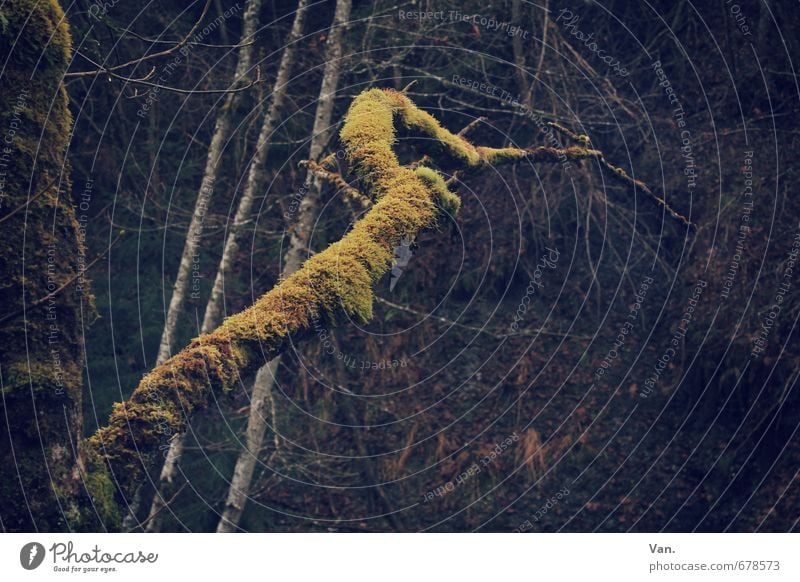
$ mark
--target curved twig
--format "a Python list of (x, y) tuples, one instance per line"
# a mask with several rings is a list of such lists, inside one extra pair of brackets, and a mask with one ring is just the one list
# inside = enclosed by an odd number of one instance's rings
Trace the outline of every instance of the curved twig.
[[(129, 61), (121, 64), (110, 67), (101, 67), (95, 70), (88, 71), (68, 72), (64, 74), (65, 78), (77, 78), (81, 77), (94, 76), (105, 73), (110, 73), (132, 66), (137, 65), (143, 62), (157, 58), (167, 56), (179, 50), (189, 42), (189, 39), (199, 27), (208, 12), (211, 2), (211, 0), (206, 1), (200, 16), (184, 38), (171, 48), (135, 59)], [(95, 62), (91, 64), (98, 66)]]
[[(113, 78), (129, 83), (141, 85), (152, 88), (169, 91), (181, 94), (195, 95), (210, 94), (235, 93), (247, 90), (257, 84), (262, 83), (260, 66), (256, 65), (256, 79), (243, 86), (234, 88), (226, 89), (197, 90), (191, 89), (183, 89), (154, 83), (147, 80), (153, 76), (155, 69), (152, 69), (145, 77), (139, 78), (132, 78), (117, 74), (110, 69), (103, 71)], [(142, 96), (145, 94), (135, 95)]]
[[(666, 211), (672, 217), (681, 222), (688, 227), (693, 228), (694, 226), (689, 219), (685, 217), (669, 206), (665, 199), (656, 194), (644, 183), (629, 176), (625, 170), (620, 167), (615, 166), (608, 162), (601, 152), (597, 158), (605, 169), (609, 170), (614, 178), (635, 190), (638, 189), (642, 191), (647, 195)], [(588, 135), (580, 135), (569, 129), (555, 122), (548, 122), (549, 126), (574, 141), (587, 147), (592, 144)]]

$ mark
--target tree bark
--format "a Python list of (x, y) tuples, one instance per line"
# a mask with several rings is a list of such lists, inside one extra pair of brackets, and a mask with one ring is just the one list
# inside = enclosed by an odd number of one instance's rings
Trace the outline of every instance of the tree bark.
[(264, 118), (257, 140), (255, 153), (249, 168), (244, 190), (237, 209), (231, 229), (226, 241), (208, 304), (205, 311), (202, 328), (204, 332), (213, 330), (222, 322), (224, 311), (224, 298), (225, 280), (231, 276), (234, 262), (239, 249), (243, 227), (250, 217), (253, 202), (258, 191), (258, 187), (263, 181), (263, 176), (269, 150), (269, 141), (277, 125), (284, 102), (295, 58), (296, 44), (302, 36), (303, 23), (307, 10), (308, 0), (300, 0), (281, 60), (272, 93), (272, 99), (268, 112)]
[[(339, 80), (342, 55), (342, 36), (351, 12), (352, 0), (337, 0), (333, 23), (326, 42), (325, 65), (315, 117), (308, 159), (316, 161), (320, 158), (329, 137), (334, 103)], [(318, 176), (308, 173), (305, 182), (306, 194), (300, 202), (296, 223), (291, 230), (289, 248), (286, 254), (284, 271), (287, 276), (299, 269), (304, 257), (304, 253), (308, 248), (321, 185)]]
[[(178, 320), (184, 306), (194, 259), (196, 255), (203, 232), (205, 218), (218, 176), (218, 169), (224, 147), (230, 135), (232, 114), (240, 96), (239, 92), (232, 92), (227, 94), (217, 116), (199, 192), (197, 197), (168, 308), (157, 357), (156, 364), (160, 364), (170, 357), (174, 345)], [(233, 84), (238, 84), (251, 69), (253, 45), (244, 41), (251, 38), (257, 30), (262, 0), (248, 0), (243, 17), (242, 45), (238, 50), (238, 59)]]
[[(269, 373), (262, 373), (263, 369), (259, 371), (254, 382), (244, 447), (238, 456), (222, 515), (217, 527), (217, 532), (231, 532), (237, 530), (249, 493), (253, 475), (268, 423), (264, 411), (265, 403), (271, 402), (271, 393), (280, 361), (279, 355), (268, 364)], [(321, 156), (329, 137), (336, 91), (338, 87), (342, 54), (342, 36), (350, 15), (353, 0), (337, 0), (333, 22), (326, 41), (325, 64), (315, 116), (308, 158), (314, 161)], [(283, 276), (289, 276), (300, 268), (316, 215), (321, 184), (318, 177), (308, 172), (304, 184), (306, 194), (299, 205), (296, 226), (292, 227)]]
[(83, 274), (86, 264), (84, 241), (87, 216), (76, 217), (71, 195), (70, 170), (66, 157), (73, 125), (62, 80), (72, 54), (71, 40), (63, 11), (56, 1), (20, 0), (3, 6), (3, 24), (0, 28), (0, 53), (5, 61), (0, 76), (0, 215), (4, 238), (0, 250), (0, 318), (9, 318), (0, 328), (0, 464), (0, 528), (6, 531), (67, 531), (99, 529), (118, 520), (112, 487), (102, 470), (92, 476), (82, 437), (82, 402), (83, 330), (94, 313), (93, 297)]
[[(530, 108), (531, 102), (531, 86), (527, 76), (528, 73), (525, 58), (525, 47), (519, 35), (514, 35), (512, 39), (512, 45), (514, 57), (515, 72), (523, 103), (526, 107)], [(523, 8), (520, 0), (512, 0), (512, 23), (517, 26), (523, 26)]]
[[(174, 344), (178, 316), (183, 309), (193, 257), (199, 240), (205, 213), (213, 185), (216, 180), (222, 146), (229, 138), (231, 126), (231, 116), (238, 93), (228, 95), (218, 116), (208, 156), (201, 188), (186, 241), (162, 336), (157, 361), (157, 365), (168, 358)], [(223, 304), (222, 290), (218, 288), (218, 283), (230, 270), (230, 266), (238, 248), (238, 226), (249, 216), (254, 196), (249, 181), (239, 204), (231, 234), (226, 241), (211, 297), (207, 305), (201, 333), (211, 332), (220, 323)], [(178, 463), (184, 449), (187, 433), (180, 433), (172, 438), (159, 477), (158, 488), (153, 497), (145, 527), (148, 532), (160, 532), (167, 500), (173, 495), (178, 469)], [(262, 0), (249, 0), (243, 16), (243, 24), (235, 80), (242, 78), (252, 66), (253, 44), (244, 44), (253, 37), (259, 26)], [(288, 77), (285, 50), (274, 89), (282, 91)], [(291, 53), (293, 49), (290, 43), (286, 50)], [(293, 35), (296, 26), (297, 16), (292, 31)], [(268, 116), (274, 113), (273, 106)], [(281, 84), (281, 74), (285, 77)], [(301, 0), (302, 6), (307, 0)]]
[(255, 466), (263, 444), (267, 422), (267, 409), (271, 402), (272, 389), (280, 362), (280, 357), (276, 357), (258, 370), (253, 387), (250, 408), (245, 436), (244, 445), (237, 459), (226, 499), (226, 503), (217, 526), (217, 533), (236, 531), (249, 495), (250, 487)]

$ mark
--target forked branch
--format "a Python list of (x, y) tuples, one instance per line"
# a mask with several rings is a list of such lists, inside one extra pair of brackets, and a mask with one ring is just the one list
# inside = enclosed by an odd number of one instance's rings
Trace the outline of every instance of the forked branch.
[(189, 346), (146, 375), (127, 402), (115, 404), (108, 425), (98, 430), (89, 442), (95, 454), (107, 461), (121, 494), (127, 495), (169, 435), (184, 430), (186, 419), (194, 410), (207, 407), (212, 391), (230, 392), (242, 376), (254, 371), (283, 351), (294, 341), (311, 334), (312, 326), (321, 320), (332, 325), (347, 316), (365, 322), (372, 317), (373, 285), (391, 268), (393, 249), (403, 237), (414, 237), (423, 229), (433, 226), (442, 212), (456, 213), (461, 201), (449, 188), (441, 173), (422, 164), (414, 168), (401, 165), (393, 149), (397, 127), (425, 136), (431, 157), (455, 172), (520, 161), (553, 162), (602, 157), (600, 152), (579, 144), (565, 148), (540, 147), (529, 149), (476, 147), (464, 138), (445, 129), (432, 116), (416, 107), (405, 95), (397, 91), (372, 89), (360, 94), (351, 105), (340, 135), (349, 159), (373, 205), (342, 239), (308, 259), (299, 271), (286, 278), (247, 309), (226, 319), (217, 330), (194, 339)]

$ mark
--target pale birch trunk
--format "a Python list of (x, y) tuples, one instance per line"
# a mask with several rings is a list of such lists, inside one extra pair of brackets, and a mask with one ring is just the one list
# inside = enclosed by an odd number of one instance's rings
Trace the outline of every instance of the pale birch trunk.
[(224, 291), (225, 279), (231, 275), (233, 264), (239, 248), (243, 225), (249, 220), (253, 203), (263, 176), (269, 149), (269, 140), (279, 120), (280, 112), (284, 102), (294, 60), (297, 43), (302, 35), (303, 22), (307, 8), (308, 0), (300, 0), (292, 27), (282, 56), (272, 94), (270, 107), (263, 121), (256, 144), (256, 150), (249, 168), (244, 190), (226, 241), (208, 304), (205, 313), (202, 328), (203, 332), (211, 331), (221, 323), (224, 315)]
[[(205, 217), (217, 178), (220, 159), (231, 132), (231, 116), (240, 95), (237, 91), (227, 95), (217, 117), (198, 196), (193, 212), (165, 321), (156, 361), (157, 366), (168, 359), (174, 346), (178, 319), (184, 307), (193, 263), (202, 235)], [(237, 64), (234, 76), (234, 84), (238, 84), (252, 68), (253, 50), (252, 38), (258, 29), (262, 0), (247, 0), (244, 15)], [(172, 483), (175, 473), (176, 463), (183, 449), (182, 435), (172, 441), (161, 472), (160, 483)], [(123, 529), (130, 530), (137, 524), (135, 514), (141, 502), (141, 488), (136, 493), (131, 510), (123, 522)], [(154, 497), (150, 512), (151, 518), (163, 508), (163, 500), (158, 491)], [(148, 520), (147, 531), (152, 531), (159, 526)]]
[[(297, 43), (302, 35), (303, 22), (307, 9), (307, 0), (300, 0), (286, 45), (282, 55), (272, 93), (270, 107), (263, 121), (257, 141), (256, 150), (249, 168), (244, 191), (238, 205), (231, 229), (226, 239), (210, 298), (207, 304), (200, 333), (208, 333), (218, 327), (224, 317), (224, 285), (226, 277), (230, 276), (240, 244), (243, 226), (249, 218), (266, 162), (269, 148), (269, 139), (275, 128), (284, 102), (294, 60)], [(160, 490), (153, 500), (147, 522), (147, 532), (160, 532), (163, 511), (168, 500), (168, 494), (172, 491), (177, 472), (179, 458), (183, 451), (187, 434), (182, 432), (173, 439), (160, 476)], [(263, 408), (264, 395), (254, 393), (268, 370), (265, 365), (256, 375), (251, 403), (252, 408)]]
[[(271, 399), (272, 388), (281, 357), (275, 357), (265, 368), (270, 368), (266, 374), (263, 367), (257, 375), (254, 384), (244, 447), (237, 460), (224, 509), (217, 527), (217, 532), (231, 532), (237, 530), (249, 493), (254, 471), (262, 445), (267, 424), (264, 407)], [(325, 64), (315, 117), (308, 159), (316, 160), (320, 157), (329, 137), (334, 102), (339, 80), (342, 55), (342, 36), (350, 15), (353, 0), (337, 0), (333, 23), (326, 42)], [(305, 181), (306, 193), (299, 207), (296, 223), (292, 231), (283, 274), (289, 276), (300, 268), (308, 242), (316, 212), (320, 186), (319, 179), (308, 174)]]
[[(174, 344), (178, 318), (183, 309), (189, 284), (193, 260), (199, 246), (209, 202), (217, 180), (219, 164), (224, 146), (230, 136), (232, 111), (239, 96), (239, 92), (231, 92), (226, 97), (217, 117), (200, 188), (194, 208), (168, 310), (157, 357), (157, 365), (169, 358)], [(262, 0), (248, 0), (243, 17), (243, 27), (241, 41), (242, 46), (238, 49), (238, 60), (234, 78), (236, 85), (248, 73), (252, 65), (253, 45), (248, 42), (257, 30)]]
[[(327, 41), (325, 58), (326, 62), (321, 85), (309, 153), (309, 160), (319, 160), (328, 139), (336, 90), (338, 86), (342, 53), (342, 36), (344, 25), (348, 22), (353, 0), (337, 0), (333, 26)], [(289, 248), (286, 254), (284, 271), (287, 276), (299, 269), (308, 245), (316, 212), (317, 201), (320, 189), (320, 179), (308, 173), (305, 183), (307, 193), (299, 205), (297, 220), (291, 231)]]

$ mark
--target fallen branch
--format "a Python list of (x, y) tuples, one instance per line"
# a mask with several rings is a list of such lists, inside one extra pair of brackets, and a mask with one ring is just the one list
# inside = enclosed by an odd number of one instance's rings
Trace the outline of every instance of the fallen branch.
[(185, 429), (186, 418), (195, 410), (207, 407), (211, 392), (230, 392), (242, 378), (287, 349), (294, 342), (313, 335), (313, 325), (333, 325), (350, 317), (363, 323), (371, 319), (374, 298), (373, 286), (391, 267), (394, 247), (405, 237), (414, 237), (423, 229), (433, 227), (442, 214), (458, 212), (461, 200), (449, 190), (442, 173), (425, 166), (412, 168), (401, 166), (393, 149), (396, 139), (396, 126), (430, 138), (425, 141), (436, 145), (432, 158), (450, 162), (453, 170), (472, 170), (516, 161), (548, 162), (599, 157), (600, 153), (583, 146), (561, 148), (540, 147), (529, 149), (476, 147), (462, 137), (445, 130), (432, 116), (416, 107), (405, 95), (394, 90), (371, 89), (359, 95), (350, 106), (340, 136), (351, 165), (362, 180), (366, 194), (375, 203), (342, 239), (307, 260), (299, 270), (286, 278), (247, 309), (226, 319), (218, 329), (194, 339), (190, 345), (147, 374), (126, 402), (115, 404), (107, 426), (101, 428), (88, 440), (91, 450), (106, 461), (123, 498), (128, 495), (167, 437)]

